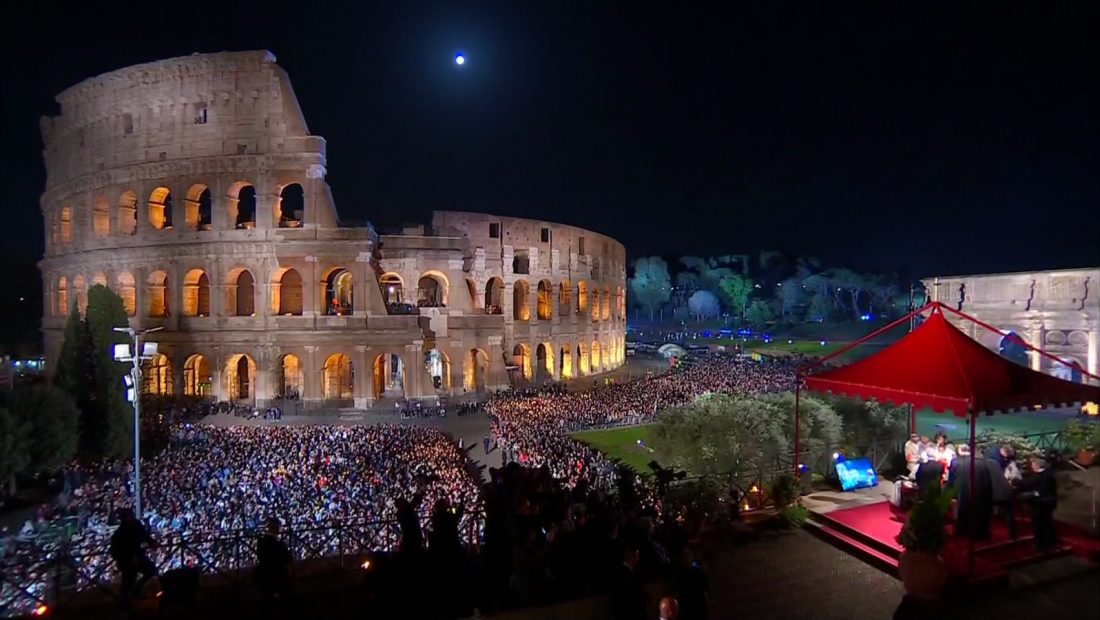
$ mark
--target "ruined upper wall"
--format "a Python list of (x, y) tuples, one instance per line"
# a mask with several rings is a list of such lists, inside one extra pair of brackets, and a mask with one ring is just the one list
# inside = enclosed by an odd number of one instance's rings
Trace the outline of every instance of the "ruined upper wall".
[(233, 156), (307, 152), (324, 153), (324, 140), (309, 137), (309, 131), (286, 74), (275, 62), (275, 57), (267, 50), (193, 55), (132, 66), (85, 80), (57, 95), (62, 114), (41, 119), (48, 189), (81, 176), (124, 166), (214, 156)]
[(1083, 312), (1094, 316), (1100, 314), (1100, 268), (1077, 269), (1034, 272), (952, 276), (943, 276), (923, 279), (922, 283), (928, 291), (929, 299), (955, 305), (962, 304), (963, 309), (994, 306), (1023, 312), (1054, 311)]

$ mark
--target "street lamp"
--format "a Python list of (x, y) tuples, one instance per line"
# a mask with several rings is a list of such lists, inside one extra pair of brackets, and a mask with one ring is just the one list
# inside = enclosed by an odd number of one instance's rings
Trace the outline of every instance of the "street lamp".
[(113, 354), (115, 361), (132, 363), (130, 371), (124, 378), (127, 398), (133, 405), (134, 475), (134, 512), (139, 521), (143, 521), (140, 488), (140, 382), (142, 374), (141, 363), (157, 355), (158, 346), (156, 342), (140, 342), (142, 337), (152, 332), (159, 331), (163, 327), (156, 327), (138, 331), (130, 327), (115, 327), (114, 331), (127, 334), (132, 339), (132, 345), (125, 343), (115, 344)]

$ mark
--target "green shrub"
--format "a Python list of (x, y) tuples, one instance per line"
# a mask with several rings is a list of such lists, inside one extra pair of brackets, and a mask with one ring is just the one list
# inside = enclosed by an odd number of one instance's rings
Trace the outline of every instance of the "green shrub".
[(910, 511), (905, 524), (895, 540), (906, 549), (912, 551), (938, 553), (946, 542), (946, 515), (956, 491), (954, 487), (942, 487), (933, 484), (923, 498), (918, 501)]
[(1062, 429), (1059, 434), (1067, 449), (1074, 451), (1085, 450), (1094, 451), (1100, 444), (1100, 423), (1091, 420), (1072, 419)]
[(790, 474), (782, 474), (774, 479), (771, 484), (769, 490), (769, 494), (775, 507), (779, 510), (786, 508), (797, 502), (800, 494), (799, 482), (796, 477)]
[(810, 511), (800, 502), (796, 502), (778, 510), (779, 517), (788, 528), (795, 529), (803, 527), (809, 519)]

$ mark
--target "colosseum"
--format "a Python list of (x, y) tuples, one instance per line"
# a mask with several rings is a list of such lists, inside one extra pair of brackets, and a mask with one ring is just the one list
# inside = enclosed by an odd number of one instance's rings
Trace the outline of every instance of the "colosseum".
[(120, 294), (134, 329), (163, 328), (148, 337), (158, 342), (160, 352), (144, 366), (143, 389), (149, 393), (198, 396), (263, 405), (286, 398), (300, 407), (368, 408), (384, 399), (430, 399), (523, 383), (576, 378), (621, 366), (625, 358), (625, 249), (614, 239), (569, 225), (469, 212), (435, 211), (429, 224), (407, 226), (397, 234), (378, 234), (369, 223), (340, 221), (326, 175), (326, 140), (310, 133), (287, 76), (268, 51), (251, 51), (182, 57), (126, 68), (84, 81), (58, 95), (61, 113), (41, 122), (48, 182), (40, 203), (46, 223), (46, 253), (40, 264), (45, 292), (43, 331), (48, 368), (58, 358), (67, 313), (85, 311), (88, 287), (103, 284)]

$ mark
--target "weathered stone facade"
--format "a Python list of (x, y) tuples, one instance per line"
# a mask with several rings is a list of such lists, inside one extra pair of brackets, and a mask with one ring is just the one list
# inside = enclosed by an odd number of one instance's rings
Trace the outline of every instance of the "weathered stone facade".
[[(938, 300), (1004, 332), (1013, 332), (1031, 345), (1066, 362), (1061, 364), (1044, 356), (1032, 353), (1029, 362), (1034, 369), (1063, 375), (1075, 363), (1093, 375), (1098, 375), (1098, 358), (1100, 348), (1100, 267), (1027, 273), (1016, 273), (926, 278), (922, 281), (931, 300)], [(1000, 350), (1003, 336), (948, 313), (946, 318), (992, 350)]]
[(146, 364), (146, 390), (261, 403), (291, 393), (308, 405), (366, 406), (382, 397), (423, 398), (500, 387), (515, 381), (578, 377), (615, 368), (625, 360), (625, 250), (620, 243), (601, 235), (565, 225), (475, 213), (435, 212), (431, 224), (380, 237), (368, 224), (352, 226), (340, 222), (326, 177), (325, 139), (310, 135), (286, 75), (270, 53), (261, 51), (188, 56), (127, 68), (87, 80), (58, 95), (62, 114), (42, 121), (48, 182), (40, 204), (46, 221), (46, 255), (40, 264), (45, 290), (43, 330), (49, 368), (57, 359), (68, 311), (85, 309), (88, 286), (104, 284), (121, 294), (135, 328), (163, 327), (153, 335), (163, 355)]

